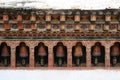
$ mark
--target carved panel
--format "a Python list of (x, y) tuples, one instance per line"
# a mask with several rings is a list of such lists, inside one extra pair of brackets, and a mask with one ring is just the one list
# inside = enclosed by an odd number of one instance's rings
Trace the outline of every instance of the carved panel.
[(45, 21), (45, 15), (37, 15), (36, 19), (40, 21)]
[(111, 15), (106, 15), (105, 18), (106, 21), (111, 21)]
[(80, 21), (80, 15), (75, 15), (75, 21)]
[(31, 23), (24, 23), (23, 25), (24, 31), (30, 31), (31, 29)]
[(9, 15), (9, 20), (11, 20), (16, 21), (17, 17), (16, 15)]
[(117, 31), (118, 27), (118, 24), (111, 24), (109, 28), (110, 31)]
[(54, 21), (60, 21), (60, 15), (56, 14), (55, 14), (51, 16), (51, 20)]
[(4, 24), (2, 23), (0, 23), (0, 31), (4, 31), (5, 29), (4, 28)]
[(18, 24), (14, 23), (15, 24), (10, 24), (10, 27), (12, 31), (14, 31), (18, 30)]
[(104, 30), (107, 31), (109, 30), (109, 24), (105, 24), (104, 26)]
[(61, 15), (60, 17), (60, 21), (65, 21), (66, 20), (65, 15)]
[(83, 31), (88, 31), (89, 29), (89, 25), (87, 24), (81, 24), (80, 27), (80, 31), (85, 32)]
[(118, 30), (120, 30), (120, 24), (118, 24)]
[(75, 26), (75, 30), (80, 30), (80, 25), (78, 24), (73, 25)]
[(17, 15), (17, 21), (22, 21), (22, 15)]
[(0, 20), (3, 20), (3, 16), (4, 15), (0, 14)]
[(104, 24), (96, 24), (95, 26), (95, 30), (96, 32), (103, 31)]
[(51, 30), (51, 25), (52, 24), (48, 23), (46, 25), (46, 30)]
[(4, 14), (3, 17), (3, 21), (8, 21), (9, 17), (8, 15)]
[(80, 20), (84, 22), (91, 20), (90, 19), (89, 15), (81, 15)]
[(96, 15), (91, 15), (91, 21), (96, 21)]
[(37, 27), (38, 31), (45, 31), (46, 30), (45, 23), (37, 23)]
[(74, 21), (74, 15), (66, 15), (66, 21)]
[(30, 20), (32, 21), (36, 21), (36, 16), (35, 15), (31, 15)]
[(52, 31), (60, 31), (60, 25), (58, 24), (52, 24)]
[(26, 14), (24, 15), (23, 16), (23, 20), (30, 20), (30, 15)]
[(46, 15), (46, 21), (51, 21), (51, 15)]
[(104, 21), (104, 16), (102, 15), (97, 15), (96, 20), (97, 21)]
[(112, 22), (117, 21), (119, 20), (119, 15), (112, 15), (111, 17), (111, 21), (114, 21)]
[(74, 31), (74, 25), (72, 24), (66, 24), (66, 31)]

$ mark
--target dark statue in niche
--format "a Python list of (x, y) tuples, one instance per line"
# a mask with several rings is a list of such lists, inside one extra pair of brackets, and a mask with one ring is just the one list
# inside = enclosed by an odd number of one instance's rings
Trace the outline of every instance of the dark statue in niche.
[(54, 62), (56, 66), (61, 67), (66, 66), (67, 62), (67, 47), (63, 45), (63, 43), (62, 42), (58, 42), (56, 46), (55, 45), (53, 49), (54, 53)]
[(91, 61), (93, 65), (94, 66), (105, 66), (105, 50), (104, 46), (102, 46), (100, 42), (96, 42), (94, 46), (92, 46), (91, 51)]
[(0, 50), (0, 56), (2, 65), (7, 67), (8, 65), (9, 67), (10, 63), (11, 59), (10, 61), (11, 54), (11, 50), (9, 46), (7, 46), (6, 42), (2, 42), (4, 43), (1, 43)]
[[(76, 66), (82, 66), (83, 63), (86, 63), (86, 47), (82, 45), (82, 43), (81, 42), (77, 42), (75, 46), (72, 47), (72, 64)], [(84, 64), (83, 66), (85, 66)]]
[(22, 42), (19, 44), (20, 45), (16, 47), (16, 60), (17, 66), (24, 66), (24, 67), (28, 65), (29, 63), (29, 56), (30, 52), (29, 51), (29, 47), (27, 46), (26, 45), (24, 42)]
[(34, 54), (35, 60), (35, 64), (39, 64), (40, 66), (44, 66), (48, 65), (48, 47), (44, 45), (45, 44), (41, 42), (38, 44), (39, 45), (34, 48), (35, 53), (34, 51), (35, 56)]
[(110, 51), (110, 62), (112, 67), (118, 66), (120, 66), (116, 64), (120, 63), (120, 43), (118, 42), (116, 42), (116, 44), (115, 42), (113, 46), (111, 46)]

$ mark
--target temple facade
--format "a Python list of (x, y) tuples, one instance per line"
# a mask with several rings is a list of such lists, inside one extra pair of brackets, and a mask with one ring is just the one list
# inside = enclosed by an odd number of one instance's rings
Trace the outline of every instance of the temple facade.
[(0, 11), (0, 41), (1, 45), (0, 50), (0, 67), (1, 69), (6, 68), (21, 68), (25, 67), (26, 68), (52, 68), (63, 67), (67, 69), (81, 68), (85, 68), (89, 69), (95, 67), (109, 68), (116, 67), (120, 67), (120, 10), (118, 9), (93, 10), (76, 10), (78, 9), (71, 10), (73, 9), (67, 10), (54, 10), (28, 9), (23, 9), (21, 8), (17, 9), (1, 8)]

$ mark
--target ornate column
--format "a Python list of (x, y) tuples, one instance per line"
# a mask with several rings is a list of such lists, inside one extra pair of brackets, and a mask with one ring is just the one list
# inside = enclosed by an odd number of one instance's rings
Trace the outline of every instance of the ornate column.
[(29, 66), (30, 68), (34, 68), (34, 42), (33, 41), (29, 41), (30, 52), (30, 56), (29, 60), (31, 60), (29, 62)]
[(110, 53), (111, 41), (106, 41), (105, 44), (105, 67), (110, 67)]
[(53, 67), (54, 65), (54, 57), (53, 48), (55, 44), (54, 42), (56, 41), (48, 41), (47, 44), (48, 42), (47, 46), (48, 44), (48, 67)]
[(91, 41), (87, 41), (85, 42), (86, 46), (86, 67), (90, 68), (92, 66), (91, 63), (91, 52), (92, 42)]
[(16, 43), (13, 41), (9, 41), (10, 44), (9, 45), (11, 48), (11, 68), (15, 68), (16, 66), (16, 55), (15, 50), (16, 52), (15, 48), (16, 50)]
[(74, 43), (70, 41), (66, 41), (65, 44), (66, 42), (67, 52), (67, 67), (72, 67), (72, 47)]

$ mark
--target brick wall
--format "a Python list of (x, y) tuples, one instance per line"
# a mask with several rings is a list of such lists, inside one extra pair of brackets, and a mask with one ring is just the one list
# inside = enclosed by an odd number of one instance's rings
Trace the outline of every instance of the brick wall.
[[(64, 43), (63, 44), (67, 47), (68, 54), (67, 55), (67, 61), (68, 59), (67, 65), (67, 69), (74, 69), (72, 66), (72, 47), (77, 43), (75, 42), (80, 42), (78, 41), (82, 42), (83, 45), (86, 46), (86, 53), (87, 51), (86, 55), (87, 53), (86, 58), (87, 56), (86, 60), (87, 58), (86, 63), (86, 67), (84, 68), (92, 68), (91, 65), (91, 58), (90, 51), (91, 53), (91, 48), (95, 43), (96, 42), (101, 42), (101, 43), (105, 48), (105, 54), (106, 52), (105, 57), (105, 67), (103, 68), (110, 68), (110, 56), (109, 58), (110, 51), (110, 47), (116, 42), (120, 42), (120, 41), (115, 40), (117, 41), (108, 40), (98, 41), (97, 40), (95, 41), (91, 40), (93, 41), (87, 40), (83, 41), (79, 40), (80, 41), (76, 40), (34, 40), (36, 41), (32, 40), (23, 40), (22, 41), (20, 40), (15, 41), (13, 40), (6, 41), (8, 40), (2, 40), (4, 41), (0, 41), (0, 43), (4, 42), (8, 43), (6, 44), (11, 47), (11, 66), (8, 68), (16, 68), (15, 65), (16, 64), (15, 61), (15, 52), (16, 46), (18, 46), (20, 42), (24, 42), (23, 41), (27, 44), (25, 45), (28, 45), (30, 49), (30, 60), (29, 60), (30, 62), (29, 67), (26, 68), (37, 68), (35, 67), (34, 66), (34, 47), (38, 45), (39, 42), (43, 42), (47, 47), (48, 45), (48, 52), (49, 50), (48, 59), (48, 67), (51, 68), (57, 68), (53, 66), (54, 62), (53, 53), (53, 48), (57, 43), (58, 42), (60, 41)], [(3, 69), (3, 67), (0, 68)], [(20, 68), (19, 66), (18, 69)]]

